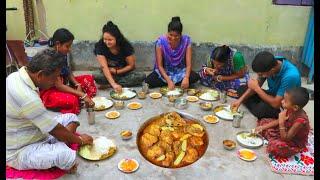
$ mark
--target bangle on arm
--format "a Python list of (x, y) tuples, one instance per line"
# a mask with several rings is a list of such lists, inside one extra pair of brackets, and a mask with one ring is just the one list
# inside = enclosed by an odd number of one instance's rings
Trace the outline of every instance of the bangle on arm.
[(218, 82), (222, 82), (221, 77), (221, 75), (218, 75), (216, 78), (216, 79)]

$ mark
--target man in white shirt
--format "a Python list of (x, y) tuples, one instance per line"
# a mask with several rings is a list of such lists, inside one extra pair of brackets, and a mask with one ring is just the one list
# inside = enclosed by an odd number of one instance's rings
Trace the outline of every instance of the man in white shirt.
[(8, 166), (21, 170), (32, 169), (48, 169), (52, 167), (57, 167), (64, 170), (71, 170), (76, 169), (75, 159), (76, 157), (76, 152), (68, 147), (67, 144), (75, 143), (83, 145), (86, 144), (92, 144), (93, 140), (91, 136), (84, 134), (78, 136), (74, 134), (75, 130), (80, 124), (75, 114), (63, 114), (56, 117), (50, 117), (39, 96), (39, 88), (43, 89), (47, 89), (53, 86), (60, 74), (61, 68), (63, 64), (63, 56), (52, 50), (48, 49), (36, 54), (26, 67), (21, 67), (18, 71), (11, 74), (6, 78), (6, 162)]

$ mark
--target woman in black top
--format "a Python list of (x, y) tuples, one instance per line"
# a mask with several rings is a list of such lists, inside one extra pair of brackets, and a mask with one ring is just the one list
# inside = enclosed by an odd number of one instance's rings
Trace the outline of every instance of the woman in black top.
[(122, 34), (116, 25), (109, 21), (103, 26), (102, 33), (103, 33), (102, 37), (95, 45), (94, 52), (101, 67), (101, 70), (94, 72), (95, 81), (99, 84), (110, 84), (116, 92), (121, 92), (122, 86), (129, 87), (141, 85), (146, 76), (143, 72), (132, 71), (135, 69), (135, 63), (136, 59), (134, 55), (134, 50), (132, 46), (126, 38)]

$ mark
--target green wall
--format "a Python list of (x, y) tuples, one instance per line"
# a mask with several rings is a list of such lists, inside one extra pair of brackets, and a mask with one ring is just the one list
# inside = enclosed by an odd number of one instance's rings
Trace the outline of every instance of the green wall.
[[(65, 27), (72, 31), (77, 40), (97, 40), (100, 36), (102, 27), (109, 19), (118, 25), (121, 30), (130, 41), (153, 41), (160, 35), (166, 32), (168, 23), (172, 16), (179, 15), (184, 26), (184, 33), (189, 34), (192, 38), (193, 42), (208, 42), (233, 44), (266, 45), (302, 46), (304, 39), (308, 23), (310, 7), (281, 6), (272, 4), (272, 0), (166, 0), (42, 0), (45, 6), (47, 30), (50, 35), (59, 27)], [(19, 12), (8, 12), (6, 17), (8, 26), (7, 39), (24, 39), (25, 35), (24, 19), (23, 15), (22, 0), (7, 0), (7, 7), (15, 6), (19, 8)]]

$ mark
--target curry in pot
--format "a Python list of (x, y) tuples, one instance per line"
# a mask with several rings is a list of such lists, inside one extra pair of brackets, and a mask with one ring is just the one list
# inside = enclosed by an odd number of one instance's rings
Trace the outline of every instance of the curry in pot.
[(144, 157), (149, 161), (154, 164), (162, 167), (173, 168), (177, 168), (181, 167), (186, 166), (195, 162), (204, 154), (208, 144), (208, 139), (207, 134), (203, 126), (199, 122), (181, 117), (178, 113), (174, 112), (170, 112), (163, 115), (146, 123), (140, 130), (138, 134), (137, 142), (139, 150)]

